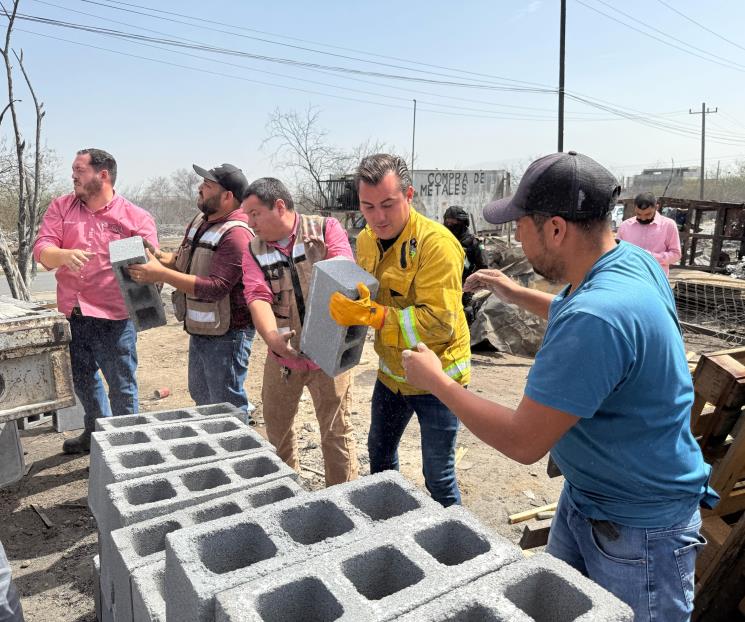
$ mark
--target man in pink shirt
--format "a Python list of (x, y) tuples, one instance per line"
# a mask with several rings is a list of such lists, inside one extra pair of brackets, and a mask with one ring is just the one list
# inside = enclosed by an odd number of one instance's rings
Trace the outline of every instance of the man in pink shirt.
[(669, 266), (677, 262), (681, 256), (681, 249), (678, 231), (675, 221), (660, 214), (657, 210), (657, 198), (651, 193), (647, 192), (638, 194), (635, 198), (635, 216), (626, 220), (620, 225), (616, 235), (617, 239), (629, 242), (650, 252), (664, 270), (665, 274), (669, 276)]
[[(153, 245), (157, 245), (157, 233), (153, 216), (114, 192), (117, 169), (116, 160), (107, 152), (92, 148), (78, 151), (72, 167), (73, 192), (53, 200), (44, 216), (34, 247), (34, 258), (49, 270), (56, 269), (58, 309), (69, 319), (71, 330), (70, 352), (74, 389), (85, 412), (85, 429), (79, 437), (65, 440), (63, 446), (64, 453), (79, 453), (88, 451), (96, 417), (131, 414), (138, 411), (136, 332), (109, 260), (109, 242), (138, 235)], [(109, 387), (108, 400), (99, 373), (100, 368)]]
[(265, 363), (262, 392), (263, 412), (269, 441), (277, 448), (278, 455), (292, 468), (300, 470), (294, 422), (303, 388), (308, 387), (319, 423), (327, 486), (355, 479), (358, 473), (355, 439), (349, 413), (351, 374), (349, 370), (332, 379), (298, 351), (312, 267), (315, 262), (326, 259), (354, 260), (345, 230), (336, 219), (296, 213), (291, 195), (278, 179), (262, 178), (252, 183), (247, 190), (242, 206), (257, 237), (252, 240), (244, 264), (244, 291), (255, 327), (266, 343), (269, 351)]

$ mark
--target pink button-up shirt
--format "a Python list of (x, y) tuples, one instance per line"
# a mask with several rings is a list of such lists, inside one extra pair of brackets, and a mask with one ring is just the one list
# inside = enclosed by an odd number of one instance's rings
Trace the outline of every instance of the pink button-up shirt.
[(113, 320), (127, 319), (129, 315), (121, 292), (109, 260), (108, 242), (139, 235), (154, 246), (158, 246), (156, 226), (152, 214), (116, 194), (106, 206), (93, 213), (72, 193), (55, 199), (50, 205), (43, 218), (33, 252), (35, 259), (40, 262), (41, 251), (50, 246), (65, 249), (81, 249), (95, 254), (83, 266), (79, 272), (74, 272), (63, 265), (56, 270), (58, 310), (69, 317), (74, 307), (79, 306), (83, 315)]
[(680, 239), (675, 221), (656, 212), (653, 221), (646, 225), (640, 224), (634, 216), (622, 222), (617, 232), (617, 239), (629, 242), (650, 252), (662, 267), (666, 275), (669, 275), (669, 266), (679, 261), (681, 254)]
[[(246, 298), (247, 304), (257, 300), (262, 300), (270, 304), (273, 302), (273, 294), (258, 264), (250, 252), (245, 255), (243, 270), (244, 291)], [(353, 260), (353, 253), (346, 232), (338, 221), (333, 218), (327, 218), (324, 239), (327, 251), (325, 259), (342, 257)], [(285, 255), (289, 256), (295, 243), (299, 219), (296, 215), (293, 231), (289, 238), (278, 242), (267, 242), (268, 246), (275, 248)], [(288, 359), (277, 357), (272, 351), (271, 353), (281, 365), (291, 369), (314, 370), (320, 368), (308, 359)], [(302, 239), (299, 243), (303, 243)]]

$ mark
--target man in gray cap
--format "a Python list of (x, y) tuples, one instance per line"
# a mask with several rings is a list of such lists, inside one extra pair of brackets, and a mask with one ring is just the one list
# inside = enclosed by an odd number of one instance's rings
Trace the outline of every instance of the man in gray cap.
[(712, 507), (718, 496), (707, 484), (710, 471), (690, 430), (689, 418), (694, 393), (671, 290), (652, 255), (626, 242), (616, 243), (607, 218), (621, 188), (611, 173), (589, 157), (571, 151), (543, 157), (529, 166), (515, 195), (485, 207), (484, 219), (495, 224), (517, 221), (516, 237), (537, 273), (567, 286), (556, 296), (520, 286), (497, 270), (480, 270), (467, 279), (466, 290), (488, 289), (506, 302), (517, 304), (548, 320), (545, 337), (531, 369), (521, 404), (514, 410), (478, 397), (447, 378), (438, 359), (422, 345), (402, 355), (408, 383), (431, 390), (479, 438), (509, 457), (527, 465), (540, 459), (549, 451), (566, 478), (546, 550), (579, 570), (632, 606), (637, 622), (655, 620), (670, 622), (688, 620), (693, 607), (693, 585), (696, 554), (705, 542), (698, 533), (701, 523), (699, 506)]
[(172, 296), (176, 316), (190, 335), (188, 381), (190, 395), (197, 405), (225, 402), (232, 403), (247, 414), (254, 408), (248, 400), (244, 387), (252, 341), (255, 333), (243, 292), (242, 266), (252, 235), (246, 216), (239, 207), (249, 183), (241, 170), (229, 163), (207, 170), (193, 164), (194, 171), (202, 177), (197, 202), (200, 211), (189, 225), (179, 249), (173, 254), (153, 249), (148, 263), (130, 266), (129, 271), (134, 281), (144, 283), (165, 282), (177, 289)]

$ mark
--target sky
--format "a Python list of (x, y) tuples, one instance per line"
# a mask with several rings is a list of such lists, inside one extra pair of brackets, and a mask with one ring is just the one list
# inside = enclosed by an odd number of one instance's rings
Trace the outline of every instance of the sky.
[[(208, 168), (227, 161), (241, 167), (249, 179), (267, 175), (286, 176), (272, 158), (273, 148), (265, 143), (269, 114), (316, 108), (329, 143), (348, 150), (368, 140), (383, 142), (410, 158), (414, 99), (416, 104), (415, 168), (520, 169), (537, 156), (557, 151), (560, 0), (437, 2), (379, 0), (375, 2), (277, 2), (166, 0), (146, 3), (142, 0), (21, 0), (19, 13), (34, 18), (17, 20), (11, 46), (24, 52), (24, 64), (46, 113), (42, 140), (60, 156), (60, 179), (66, 179), (76, 150), (94, 146), (110, 151), (119, 163), (119, 186), (132, 186), (195, 163)], [(726, 169), (745, 155), (745, 1), (718, 0), (702, 3), (691, 0), (567, 0), (566, 45), (566, 113), (564, 147), (588, 154), (620, 176), (632, 175), (649, 166), (697, 166), (700, 158), (700, 113), (702, 101), (718, 113), (707, 115), (707, 167)], [(31, 138), (34, 117), (21, 77), (16, 74), (15, 88), (24, 129)], [(91, 32), (90, 28), (125, 33), (127, 37)], [(10, 135), (7, 117), (0, 132)]]

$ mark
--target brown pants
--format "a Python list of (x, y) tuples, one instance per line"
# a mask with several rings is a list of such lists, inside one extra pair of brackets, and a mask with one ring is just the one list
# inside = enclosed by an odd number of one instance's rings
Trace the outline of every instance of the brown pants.
[(325, 480), (327, 486), (357, 479), (358, 474), (356, 444), (349, 413), (351, 375), (349, 371), (332, 378), (320, 370), (290, 370), (289, 375), (283, 375), (281, 366), (273, 356), (267, 355), (265, 363), (262, 392), (263, 412), (269, 441), (276, 447), (278, 456), (292, 468), (299, 472), (298, 450), (294, 422), (303, 388), (307, 386), (313, 402), (321, 434), (321, 447), (324, 458)]

